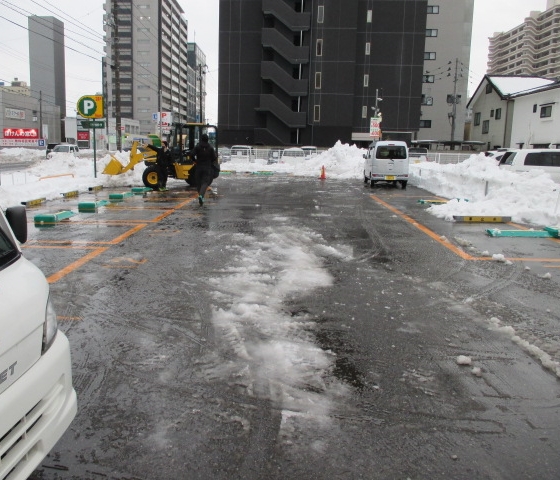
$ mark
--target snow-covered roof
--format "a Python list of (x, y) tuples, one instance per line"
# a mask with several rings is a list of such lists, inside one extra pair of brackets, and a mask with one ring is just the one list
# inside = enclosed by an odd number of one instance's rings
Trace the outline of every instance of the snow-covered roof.
[(493, 76), (489, 75), (488, 77), (493, 84), (502, 96), (511, 95), (546, 86), (547, 86), (555, 82), (553, 80), (541, 77), (515, 76)]

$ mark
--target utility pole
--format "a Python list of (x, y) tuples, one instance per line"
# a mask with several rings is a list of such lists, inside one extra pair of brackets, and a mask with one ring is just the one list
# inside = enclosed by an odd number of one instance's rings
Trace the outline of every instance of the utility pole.
[(43, 127), (42, 108), (42, 91), (43, 90), (39, 91), (39, 121), (40, 133), (39, 135), (42, 140), (43, 136)]
[(122, 144), (121, 127), (121, 114), (120, 91), (120, 75), (119, 52), (119, 36), (117, 16), (117, 0), (112, 0), (113, 41), (112, 45), (113, 47), (113, 63), (112, 67), (114, 72), (115, 82), (112, 94), (112, 98), (115, 103), (116, 133), (116, 138), (117, 150), (121, 151)]
[(454, 81), (453, 79), (454, 85), (454, 89), (452, 97), (452, 103), (451, 124), (451, 142), (453, 142), (455, 138), (456, 121), (457, 107), (457, 92), (458, 70), (458, 58), (456, 58), (455, 64)]
[(202, 82), (203, 76), (206, 72), (207, 65), (198, 64), (199, 70), (199, 87), (200, 116), (200, 123), (204, 123), (203, 95), (204, 96), (206, 92), (203, 92), (203, 84)]

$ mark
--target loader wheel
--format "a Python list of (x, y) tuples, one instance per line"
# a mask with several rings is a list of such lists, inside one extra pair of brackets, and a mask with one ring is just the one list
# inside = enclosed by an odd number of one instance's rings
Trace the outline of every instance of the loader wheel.
[(156, 165), (151, 165), (146, 168), (143, 173), (142, 178), (144, 185), (149, 188), (156, 190), (158, 189), (158, 173)]
[(196, 184), (195, 176), (196, 174), (196, 166), (193, 166), (188, 172), (188, 176), (186, 180), (187, 184), (192, 187), (197, 185)]

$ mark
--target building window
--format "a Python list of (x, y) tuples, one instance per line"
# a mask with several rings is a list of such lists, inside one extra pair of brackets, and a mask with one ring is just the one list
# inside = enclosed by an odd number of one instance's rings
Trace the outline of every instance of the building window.
[(436, 60), (436, 52), (424, 52), (424, 60)]
[(319, 90), (320, 88), (321, 90), (321, 72), (316, 72), (315, 77), (315, 89)]
[(502, 110), (503, 109), (499, 108), (495, 110), (495, 120), (500, 120), (501, 118), (501, 112)]
[(138, 97), (138, 101), (150, 101), (150, 97)]
[(420, 120), (419, 128), (431, 128), (431, 120)]
[(435, 76), (433, 75), (424, 75), (423, 78), (423, 83), (434, 83), (435, 79)]
[(439, 6), (427, 6), (427, 13), (430, 14), (439, 14)]
[(315, 105), (314, 108), (314, 122), (319, 122), (320, 120), (320, 105)]
[(371, 46), (370, 42), (366, 42), (365, 47), (365, 56), (370, 55), (370, 46)]
[(318, 8), (317, 19), (317, 23), (324, 23), (324, 5), (319, 5)]
[(493, 118), (494, 116), (494, 109), (491, 109), (490, 113), (490, 117)]
[(368, 23), (372, 23), (372, 10), (367, 10), (367, 18), (366, 22)]
[(488, 94), (492, 93), (493, 89), (492, 91), (492, 85), (489, 83), (487, 83), (485, 89), (485, 93)]
[(320, 57), (321, 55), (322, 57), (322, 52), (323, 40), (321, 39), (317, 39), (316, 46), (316, 56)]
[(540, 113), (540, 118), (550, 118), (552, 115), (552, 105), (547, 105), (545, 106), (541, 106)]
[[(363, 81), (363, 85), (364, 87), (368, 87), (369, 85), (369, 76), (370, 75), (366, 74), (365, 73)], [(542, 118), (542, 115), (541, 116)]]
[(429, 96), (427, 96), (424, 94), (422, 94), (421, 100), (421, 104), (424, 105), (429, 106), (433, 105), (433, 97)]
[(367, 106), (363, 106), (362, 109), (362, 118), (367, 118)]
[(476, 126), (480, 125), (481, 117), (481, 112), (476, 112), (474, 116), (474, 125)]
[(438, 35), (438, 29), (426, 29), (426, 37), (437, 37)]
[(487, 134), (489, 131), (489, 125), (490, 121), (488, 120), (484, 120), (482, 123), (482, 132), (483, 134)]
[(535, 103), (533, 106), (533, 113), (536, 113), (537, 111), (537, 106)]

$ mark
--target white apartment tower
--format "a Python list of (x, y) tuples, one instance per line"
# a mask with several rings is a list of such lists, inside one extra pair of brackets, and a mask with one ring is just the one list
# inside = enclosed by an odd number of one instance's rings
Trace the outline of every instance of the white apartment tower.
[(490, 39), (488, 63), (488, 73), (496, 75), (529, 75), (553, 79), (560, 76), (560, 37), (559, 33), (560, 13), (560, 0), (548, 0), (546, 12), (532, 11), (522, 24), (506, 32), (495, 33)]
[(171, 112), (173, 121), (185, 122), (193, 120), (188, 117), (188, 107), (190, 68), (188, 64), (188, 23), (184, 13), (177, 0), (106, 0), (104, 5), (105, 13), (105, 35), (104, 88), (107, 100), (107, 116), (116, 118), (118, 123), (120, 118), (128, 118), (140, 121), (140, 133), (145, 134), (156, 132), (157, 127), (153, 116), (159, 112)]
[(427, 9), (426, 38), (424, 56), (424, 68), (420, 128), (418, 135), (418, 140), (462, 141), (464, 137), (464, 128), (466, 117), (466, 108), (472, 29), (474, 5), (474, 0), (429, 0)]

